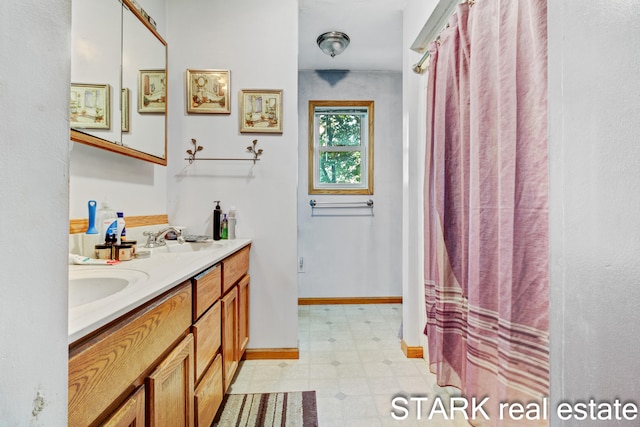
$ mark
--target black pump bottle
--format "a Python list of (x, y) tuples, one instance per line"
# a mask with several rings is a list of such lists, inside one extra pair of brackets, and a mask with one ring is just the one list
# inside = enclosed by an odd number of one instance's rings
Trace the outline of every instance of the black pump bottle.
[(221, 227), (221, 220), (222, 210), (220, 206), (220, 201), (214, 201), (216, 204), (215, 208), (213, 212), (213, 239), (216, 240), (220, 240), (221, 236), (220, 237)]

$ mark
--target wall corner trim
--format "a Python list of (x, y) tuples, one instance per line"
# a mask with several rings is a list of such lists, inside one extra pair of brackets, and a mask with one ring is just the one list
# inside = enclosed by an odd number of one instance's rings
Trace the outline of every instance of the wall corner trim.
[(408, 346), (406, 342), (403, 339), (401, 342), (401, 347), (403, 352), (407, 358), (423, 358), (424, 354), (423, 351), (423, 347), (419, 346)]

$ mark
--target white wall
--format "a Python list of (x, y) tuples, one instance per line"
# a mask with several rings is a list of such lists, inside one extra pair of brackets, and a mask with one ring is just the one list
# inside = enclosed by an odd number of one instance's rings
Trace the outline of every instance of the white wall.
[(53, 0), (45, 3), (19, 0), (4, 0), (0, 5), (0, 56), (0, 116), (4, 119), (0, 129), (0, 183), (0, 226), (5, 232), (0, 235), (0, 283), (2, 287), (0, 302), (0, 373), (0, 424), (10, 426), (66, 426), (67, 406), (67, 269), (69, 124), (70, 34), (70, 16), (71, 4), (69, 0)]
[[(258, 0), (246, 0), (230, 2), (214, 2), (203, 0), (169, 1), (168, 10), (169, 68), (169, 109), (171, 119), (169, 129), (168, 200), (170, 221), (188, 226), (188, 232), (211, 235), (213, 200), (221, 200), (224, 211), (235, 205), (238, 211), (238, 237), (252, 237), (251, 276), (250, 348), (297, 347), (296, 211), (297, 151), (297, 33), (298, 11), (296, 0), (279, 1), (277, 6)], [(231, 74), (231, 114), (186, 114), (185, 73), (186, 68), (199, 69), (228, 69)], [(240, 89), (283, 89), (283, 135), (239, 134), (238, 93)], [(264, 153), (258, 163), (235, 161), (197, 161), (191, 165), (185, 160), (186, 150), (192, 148), (191, 138), (195, 138), (205, 149), (197, 154), (202, 157), (250, 157), (245, 148), (256, 138)]]
[[(402, 129), (401, 125), (402, 101), (402, 87), (401, 74), (396, 72), (385, 72), (301, 71), (299, 75), (298, 112), (299, 123), (298, 188), (298, 255), (304, 259), (304, 272), (298, 275), (299, 297), (349, 297), (398, 296), (402, 295), (401, 282), (401, 239)], [(338, 195), (308, 195), (308, 100), (374, 100), (374, 194), (370, 196)], [(367, 208), (355, 210), (347, 209), (318, 211), (317, 215), (329, 214), (338, 216), (313, 216), (309, 202), (310, 198), (322, 202), (336, 202), (374, 200), (373, 217)]]
[(113, 209), (124, 212), (125, 217), (130, 216), (163, 214), (167, 212), (166, 168), (158, 165), (73, 142), (73, 148), (71, 152), (69, 213), (71, 219), (87, 218), (88, 212), (87, 204), (88, 200), (97, 200), (99, 208), (103, 201), (108, 200)]
[(403, 249), (403, 268), (402, 273), (403, 303), (403, 338), (409, 346), (423, 346), (426, 350), (426, 341), (423, 331), (426, 321), (426, 315), (424, 299), (423, 200), (424, 165), (426, 137), (425, 131), (426, 115), (426, 95), (427, 73), (420, 75), (414, 73), (411, 69), (413, 64), (417, 63), (422, 55), (409, 49), (439, 1), (408, 0), (403, 16), (403, 175), (402, 193)]
[[(640, 207), (640, 104), (638, 95), (640, 91), (640, 10), (635, 2), (565, 2), (548, 2), (549, 46), (550, 190), (551, 331), (551, 394), (554, 402), (564, 399), (571, 401), (593, 398), (610, 402), (616, 399), (636, 401), (640, 394), (638, 352), (638, 339), (640, 319), (640, 223), (637, 218)], [(552, 425), (614, 425), (608, 422), (569, 421), (563, 424), (556, 418)], [(637, 421), (615, 425), (637, 425)]]

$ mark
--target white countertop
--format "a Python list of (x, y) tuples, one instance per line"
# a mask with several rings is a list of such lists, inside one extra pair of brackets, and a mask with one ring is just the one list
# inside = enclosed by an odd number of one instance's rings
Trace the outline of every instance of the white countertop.
[(160, 248), (153, 249), (151, 257), (130, 260), (114, 265), (69, 265), (70, 276), (74, 271), (102, 269), (106, 272), (122, 269), (140, 271), (149, 275), (148, 279), (139, 281), (110, 296), (69, 309), (68, 342), (71, 343), (94, 331), (192, 277), (201, 271), (215, 264), (250, 243), (250, 239), (219, 240), (213, 244), (201, 243), (184, 243), (185, 247), (179, 248), (177, 252), (169, 252), (177, 242), (168, 242), (168, 250)]

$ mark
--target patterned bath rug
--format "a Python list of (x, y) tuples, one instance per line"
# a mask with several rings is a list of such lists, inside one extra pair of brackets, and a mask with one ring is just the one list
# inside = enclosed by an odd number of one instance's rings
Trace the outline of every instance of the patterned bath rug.
[(252, 394), (232, 394), (226, 395), (219, 411), (211, 427), (318, 427), (316, 397), (315, 391), (299, 392)]

